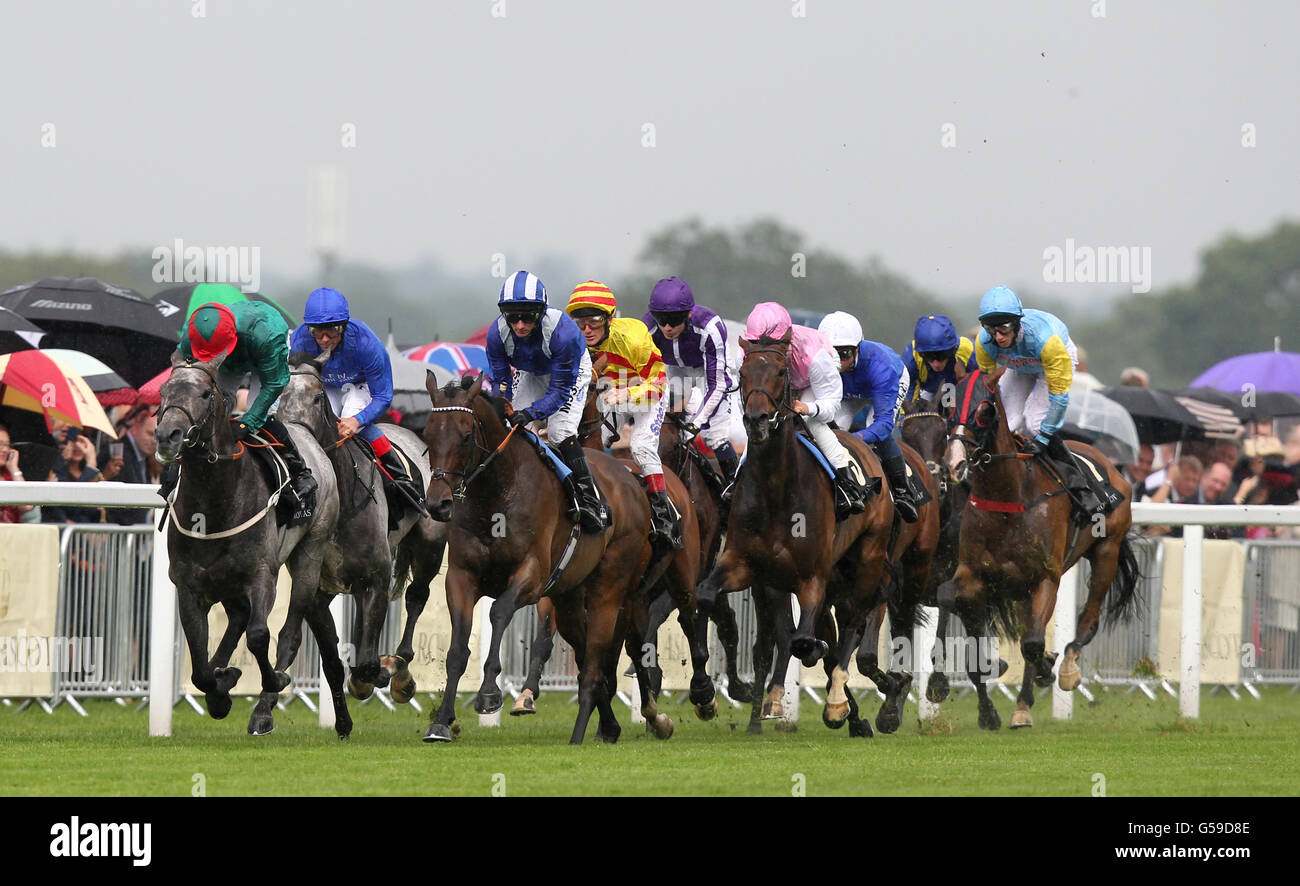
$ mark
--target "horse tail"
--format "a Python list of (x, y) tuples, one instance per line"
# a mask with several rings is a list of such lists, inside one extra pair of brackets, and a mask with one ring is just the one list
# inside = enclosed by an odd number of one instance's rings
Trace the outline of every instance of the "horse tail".
[(1108, 625), (1121, 621), (1130, 621), (1137, 612), (1141, 603), (1141, 598), (1138, 592), (1139, 586), (1143, 578), (1134, 548), (1134, 541), (1138, 537), (1135, 532), (1129, 531), (1120, 545), (1117, 574), (1108, 593), (1106, 620)]
[(1015, 602), (1002, 593), (993, 592), (988, 595), (989, 626), (1000, 636), (1012, 641), (1017, 640), (1020, 635), (1020, 628), (1018, 616), (1015, 610)]
[(415, 545), (410, 543), (406, 538), (397, 547), (394, 565), (394, 588), (401, 588), (409, 584), (413, 576), (413, 565), (415, 557)]

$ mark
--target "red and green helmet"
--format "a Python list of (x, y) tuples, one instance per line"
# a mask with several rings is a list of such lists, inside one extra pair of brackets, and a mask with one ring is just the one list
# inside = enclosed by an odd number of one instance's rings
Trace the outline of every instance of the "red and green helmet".
[(238, 341), (235, 318), (228, 306), (215, 303), (209, 303), (198, 307), (191, 316), (188, 325), (188, 336), (194, 356), (200, 361), (207, 362), (234, 349)]

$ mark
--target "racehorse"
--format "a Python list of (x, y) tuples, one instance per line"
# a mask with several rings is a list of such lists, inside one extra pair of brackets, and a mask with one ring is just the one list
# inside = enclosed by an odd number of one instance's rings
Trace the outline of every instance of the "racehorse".
[[(304, 617), (318, 641), (336, 715), (335, 729), (340, 738), (347, 738), (353, 728), (343, 693), (343, 670), (328, 595), (321, 591), (322, 570), (338, 517), (338, 502), (332, 470), (320, 449), (305, 431), (288, 429), (302, 457), (318, 481), (316, 505), (307, 524), (277, 530), (274, 504), (289, 482), (274, 480), (269, 468), (251, 456), (247, 445), (234, 441), (227, 402), (216, 377), (224, 355), (205, 363), (185, 360), (178, 351), (173, 354), (171, 378), (162, 386), (157, 428), (157, 457), (166, 464), (181, 459), (182, 471), (171, 503), (167, 542), (170, 561), (169, 577), (176, 587), (181, 620), (191, 654), (194, 685), (205, 693), (210, 717), (222, 720), (231, 710), (230, 690), (240, 678), (240, 670), (227, 665), (241, 635), (247, 633), (247, 645), (261, 670), (262, 690), (247, 727), (250, 734), (263, 735), (273, 730), (273, 711), (280, 691), (291, 682), (288, 674)], [(289, 612), (278, 640), (275, 666), (270, 665), (268, 615), (274, 603), (278, 570), (286, 562), (293, 581)], [(215, 655), (208, 657), (208, 611), (219, 601), (228, 615), (228, 624)]]
[[(438, 389), (431, 373), (426, 385), (433, 404), (424, 433), (432, 472), (428, 490), (428, 505), (435, 519), (448, 521), (449, 560), (445, 586), (452, 625), (445, 694), (424, 738), (425, 742), (450, 742), (457, 686), (468, 659), (468, 640), (475, 603), (481, 596), (507, 597), (516, 608), (549, 596), (555, 604), (558, 629), (574, 648), (580, 671), (579, 710), (570, 743), (582, 743), (593, 709), (599, 711), (598, 740), (614, 743), (621, 732), (610, 703), (613, 676), (626, 622), (621, 613), (630, 596), (642, 591), (651, 557), (649, 501), (636, 478), (619, 462), (600, 453), (591, 453), (588, 461), (613, 517), (613, 525), (602, 533), (584, 533), (568, 518), (569, 499), (556, 475), (545, 466), (517, 427), (507, 431), (504, 420), (505, 402), (481, 393), (483, 377)], [(672, 732), (671, 720), (658, 713), (652, 700), (644, 712), (655, 733)], [(650, 680), (639, 656), (633, 656), (643, 694)], [(510, 608), (499, 625), (494, 615), (493, 633), (499, 633), (514, 610)]]
[[(791, 591), (797, 598), (801, 616), (789, 640), (789, 650), (807, 666), (815, 665), (835, 642), (836, 654), (825, 662), (830, 682), (823, 718), (830, 726), (849, 720), (852, 734), (863, 735), (856, 723), (856, 704), (846, 686), (850, 659), (862, 640), (867, 614), (877, 605), (888, 569), (888, 542), (894, 515), (892, 499), (884, 494), (873, 497), (865, 512), (836, 523), (831, 480), (797, 438), (787, 364), (790, 332), (780, 340), (742, 341), (741, 393), (748, 443), (745, 462), (738, 476), (728, 524), (727, 547), (706, 579), (697, 587), (697, 603), (703, 613), (711, 613), (718, 595), (752, 587), (758, 628), (754, 651), (755, 685), (766, 680), (777, 636), (775, 622)], [(877, 458), (864, 441), (841, 432), (838, 438), (855, 455), (866, 474), (879, 482), (882, 472)], [(834, 638), (821, 618), (828, 602), (834, 602), (840, 635)], [(763, 696), (755, 691), (749, 732), (760, 733)]]
[[(413, 642), (414, 628), (427, 603), (431, 583), (440, 570), (446, 543), (445, 525), (406, 508), (395, 529), (389, 530), (389, 506), (380, 473), (367, 446), (357, 436), (343, 441), (337, 434), (337, 422), (320, 376), (330, 352), (314, 357), (298, 351), (290, 355), (291, 380), (279, 397), (277, 413), (284, 422), (297, 424), (311, 433), (330, 459), (337, 485), (340, 511), (336, 538), (338, 590), (355, 595), (357, 614), (352, 641), (356, 656), (347, 685), (356, 698), (368, 698), (375, 688), (391, 685), (391, 698), (398, 703), (409, 702), (417, 688), (407, 666), (414, 659)], [(377, 645), (388, 613), (391, 592), (400, 593), (406, 578), (406, 625), (396, 652), (381, 661)], [(422, 489), (427, 484), (427, 462), (423, 457), (423, 444), (414, 433), (392, 424), (379, 424), (387, 437), (404, 455), (413, 472), (424, 472), (416, 479)]]
[[(1083, 454), (1103, 468), (1109, 484), (1123, 495), (1123, 501), (1102, 521), (1085, 528), (1073, 523), (1070, 495), (1053, 471), (1019, 450), (1010, 431), (997, 387), (1004, 369), (991, 374), (973, 371), (958, 384), (947, 462), (954, 476), (970, 475), (970, 494), (960, 530), (959, 563), (952, 579), (956, 610), (971, 638), (982, 637), (990, 614), (1009, 637), (1025, 631), (1020, 643), (1026, 670), (1011, 728), (1032, 726), (1033, 685), (1050, 686), (1056, 655), (1045, 653), (1045, 628), (1054, 611), (1060, 577), (1082, 557), (1092, 564), (1088, 598), (1079, 619), (1075, 639), (1066, 646), (1059, 673), (1059, 686), (1068, 692), (1080, 684), (1079, 653), (1096, 635), (1105, 598), (1110, 591), (1109, 617), (1126, 619), (1135, 611), (1140, 572), (1128, 533), (1131, 526), (1131, 488), (1122, 475), (1095, 448), (1073, 441), (1067, 444), (1071, 451)], [(967, 669), (979, 695), (979, 726), (988, 729), (999, 729), (1001, 721), (988, 696), (984, 680), (993, 675), (971, 661)]]

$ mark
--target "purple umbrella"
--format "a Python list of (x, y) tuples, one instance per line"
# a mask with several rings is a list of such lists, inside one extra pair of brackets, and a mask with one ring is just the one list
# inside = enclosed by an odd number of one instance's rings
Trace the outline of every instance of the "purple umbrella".
[(1300, 354), (1276, 350), (1240, 355), (1215, 364), (1195, 379), (1189, 387), (1210, 387), (1238, 396), (1247, 391), (1278, 391), (1300, 395)]

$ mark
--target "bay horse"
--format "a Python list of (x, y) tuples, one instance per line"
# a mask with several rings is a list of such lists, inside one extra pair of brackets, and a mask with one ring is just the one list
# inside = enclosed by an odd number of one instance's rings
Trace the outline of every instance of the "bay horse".
[[(780, 339), (742, 340), (741, 395), (748, 440), (746, 459), (738, 475), (728, 523), (727, 545), (712, 571), (697, 588), (697, 604), (705, 614), (711, 613), (718, 595), (752, 588), (758, 627), (754, 650), (755, 687), (766, 681), (777, 639), (776, 621), (791, 592), (796, 596), (801, 616), (789, 639), (789, 650), (807, 666), (812, 667), (835, 645), (835, 654), (824, 662), (830, 680), (823, 720), (833, 726), (849, 720), (853, 735), (870, 735), (857, 724), (856, 703), (846, 687), (850, 660), (861, 642), (868, 613), (878, 604), (888, 569), (888, 544), (894, 513), (891, 497), (877, 494), (868, 503), (866, 511), (836, 523), (831, 479), (797, 438), (787, 364), (791, 332)], [(838, 431), (839, 440), (856, 456), (866, 475), (879, 481), (883, 473), (874, 452), (860, 439)], [(755, 690), (748, 732), (760, 733), (764, 696)], [(833, 601), (840, 630), (835, 638), (825, 607)]]
[[(1005, 368), (992, 374), (973, 370), (958, 384), (947, 463), (954, 476), (970, 475), (970, 494), (961, 525), (958, 564), (952, 579), (956, 611), (971, 638), (982, 637), (991, 616), (1008, 637), (1018, 636), (1026, 667), (1011, 728), (1032, 726), (1033, 685), (1050, 686), (1056, 656), (1045, 652), (1045, 629), (1054, 611), (1060, 577), (1082, 557), (1092, 564), (1087, 600), (1078, 619), (1076, 638), (1066, 646), (1059, 673), (1059, 687), (1069, 692), (1082, 682), (1078, 656), (1097, 633), (1104, 601), (1110, 593), (1109, 617), (1129, 618), (1136, 608), (1140, 572), (1129, 535), (1131, 524), (1131, 487), (1119, 471), (1093, 447), (1072, 441), (1066, 445), (1074, 452), (1082, 453), (1104, 469), (1109, 483), (1124, 499), (1109, 515), (1086, 528), (1074, 524), (1070, 496), (1053, 471), (1018, 448), (1009, 428), (997, 385)], [(967, 667), (979, 697), (979, 726), (996, 730), (1002, 723), (988, 696), (984, 667)]]
[[(193, 662), (192, 683), (205, 694), (210, 717), (221, 720), (231, 711), (230, 691), (242, 674), (227, 665), (241, 635), (247, 635), (247, 647), (258, 663), (263, 687), (248, 724), (248, 733), (261, 736), (274, 730), (273, 711), (281, 690), (286, 688), (304, 617), (318, 642), (336, 716), (335, 729), (340, 738), (347, 738), (353, 728), (343, 691), (344, 673), (328, 595), (319, 589), (338, 515), (338, 501), (333, 474), (324, 454), (305, 430), (288, 428), (299, 453), (317, 480), (316, 506), (307, 524), (277, 529), (274, 500), (287, 486), (287, 480), (277, 481), (244, 443), (236, 444), (229, 415), (230, 406), (216, 377), (225, 355), (208, 362), (188, 361), (177, 350), (172, 357), (172, 375), (162, 387), (157, 429), (157, 454), (162, 463), (181, 461), (182, 471), (170, 506), (167, 538), (170, 580), (176, 585), (180, 617)], [(278, 570), (287, 563), (292, 580), (289, 614), (279, 636), (275, 666), (270, 665), (267, 617), (274, 603)], [(219, 601), (228, 615), (228, 624), (215, 655), (208, 656), (208, 611)]]
[[(642, 591), (652, 553), (649, 537), (650, 505), (640, 483), (621, 463), (601, 453), (591, 453), (588, 463), (613, 517), (612, 526), (600, 533), (583, 533), (569, 518), (569, 499), (555, 473), (547, 468), (517, 428), (506, 430), (504, 402), (482, 393), (483, 376), (438, 388), (431, 372), (425, 384), (433, 403), (424, 434), (431, 471), (427, 500), (434, 518), (448, 521), (449, 563), (445, 583), (452, 628), (444, 696), (423, 739), (427, 742), (450, 742), (457, 686), (469, 658), (468, 642), (475, 603), (483, 596), (506, 597), (517, 607), (538, 602), (544, 595), (553, 601), (559, 631), (573, 647), (579, 668), (579, 710), (569, 743), (582, 744), (593, 709), (599, 713), (597, 739), (615, 742), (621, 731), (610, 705), (612, 678), (627, 621), (621, 614), (630, 597)], [(645, 712), (649, 725), (658, 734), (672, 731), (671, 720), (657, 711), (652, 699)], [(639, 656), (633, 657), (643, 693), (649, 678)], [(493, 634), (500, 633), (514, 608), (497, 624), (494, 615)]]
[[(329, 458), (338, 488), (339, 518), (335, 544), (338, 556), (336, 591), (353, 594), (357, 611), (352, 640), (355, 657), (347, 685), (354, 696), (365, 700), (377, 687), (391, 686), (391, 698), (398, 703), (409, 702), (417, 688), (407, 666), (414, 659), (413, 640), (415, 626), (427, 603), (431, 584), (441, 567), (446, 544), (446, 526), (405, 507), (396, 528), (390, 530), (389, 505), (381, 475), (368, 447), (357, 437), (341, 440), (337, 432), (337, 421), (320, 374), (331, 355), (328, 351), (315, 357), (298, 351), (290, 355), (291, 379), (278, 400), (277, 414), (287, 423), (295, 423), (310, 432)], [(376, 424), (405, 456), (417, 484), (424, 489), (428, 480), (428, 466), (419, 437), (407, 429), (387, 423)], [(393, 594), (405, 584), (406, 624), (396, 652), (381, 659), (378, 645)]]

